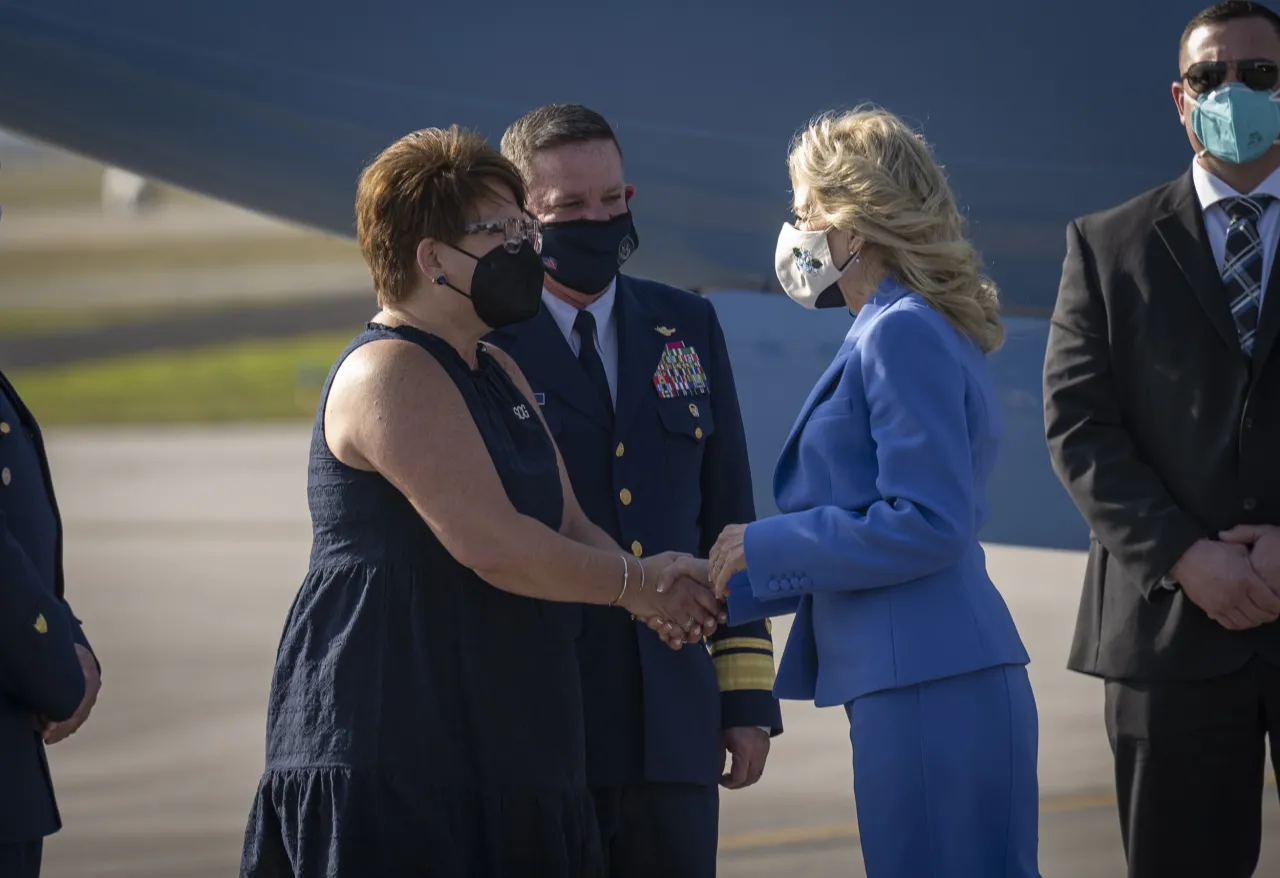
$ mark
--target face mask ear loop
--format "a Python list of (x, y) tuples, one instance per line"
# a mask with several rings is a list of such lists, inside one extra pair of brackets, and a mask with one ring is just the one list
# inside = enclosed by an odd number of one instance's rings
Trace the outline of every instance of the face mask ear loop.
[[(449, 282), (445, 274), (442, 272), (432, 279), (433, 283), (446, 286), (451, 290), (469, 300), (473, 297), (450, 282)], [(478, 263), (480, 259), (467, 251), (454, 245), (446, 244), (450, 248), (467, 256)]]
[[(1185, 107), (1187, 96), (1186, 92), (1183, 93), (1184, 113), (1189, 116), (1194, 110), (1198, 106), (1206, 99), (1208, 95), (1212, 94), (1216, 90), (1201, 93), (1191, 99), (1192, 109), (1188, 111)], [(1210, 154), (1208, 147), (1203, 147), (1195, 155), (1196, 160), (1201, 160)]]
[[(1274, 104), (1280, 104), (1280, 90), (1274, 90), (1270, 92), (1269, 97), (1270, 102)], [(1272, 142), (1272, 146), (1280, 145), (1280, 137)], [(1280, 112), (1279, 108), (1276, 112)]]

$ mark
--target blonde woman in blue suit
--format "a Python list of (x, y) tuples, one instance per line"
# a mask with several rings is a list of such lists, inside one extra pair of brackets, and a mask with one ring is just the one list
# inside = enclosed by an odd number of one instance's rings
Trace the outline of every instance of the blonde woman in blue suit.
[(777, 697), (845, 707), (850, 723), (860, 835), (868, 878), (1035, 878), (1038, 874), (1037, 710), (1025, 667), (1029, 660), (1007, 606), (989, 577), (978, 535), (987, 514), (985, 487), (998, 454), (1001, 432), (996, 392), (985, 357), (1004, 340), (996, 288), (983, 276), (944, 175), (921, 138), (894, 115), (878, 109), (819, 117), (793, 144), (789, 158), (796, 222), (782, 227), (775, 268), (787, 295), (806, 308), (846, 307), (857, 316), (841, 348), (810, 394), (781, 453), (773, 483), (780, 515), (726, 528), (706, 560), (673, 567), (663, 577), (662, 587), (681, 573), (710, 578), (727, 598), (729, 624), (796, 613), (774, 686)]

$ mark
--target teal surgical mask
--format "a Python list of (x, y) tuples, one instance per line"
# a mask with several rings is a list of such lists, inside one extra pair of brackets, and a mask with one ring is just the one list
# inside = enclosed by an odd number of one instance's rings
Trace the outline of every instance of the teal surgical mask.
[(1280, 98), (1272, 91), (1251, 89), (1239, 82), (1231, 82), (1198, 97), (1191, 109), (1192, 130), (1206, 152), (1225, 162), (1240, 164), (1251, 162), (1265, 154), (1280, 136)]

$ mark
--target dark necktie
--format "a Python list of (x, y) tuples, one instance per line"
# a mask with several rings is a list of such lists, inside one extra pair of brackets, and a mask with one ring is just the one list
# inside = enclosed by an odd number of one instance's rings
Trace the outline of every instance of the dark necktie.
[(574, 326), (579, 335), (579, 350), (578, 359), (588, 378), (596, 389), (607, 411), (612, 415), (613, 405), (605, 369), (596, 347), (596, 324), (593, 314), (582, 308), (578, 313)]
[(1242, 350), (1247, 357), (1251, 354), (1259, 318), (1263, 268), (1264, 250), (1258, 231), (1258, 223), (1272, 198), (1269, 194), (1226, 199), (1221, 202), (1230, 220), (1226, 238), (1222, 276), (1230, 296), (1230, 306), (1236, 324)]

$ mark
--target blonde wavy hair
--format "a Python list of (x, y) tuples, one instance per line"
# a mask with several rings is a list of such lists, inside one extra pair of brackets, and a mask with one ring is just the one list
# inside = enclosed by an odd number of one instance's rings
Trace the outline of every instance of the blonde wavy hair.
[(885, 265), (905, 285), (919, 294), (960, 332), (976, 340), (985, 353), (998, 349), (1004, 342), (998, 290), (994, 282), (982, 274), (980, 257), (965, 235), (965, 226), (944, 173), (925, 140), (895, 115), (881, 108), (857, 108), (851, 111), (826, 113), (815, 118), (790, 146), (788, 165), (793, 186), (809, 189), (808, 205), (812, 215), (877, 247)]

